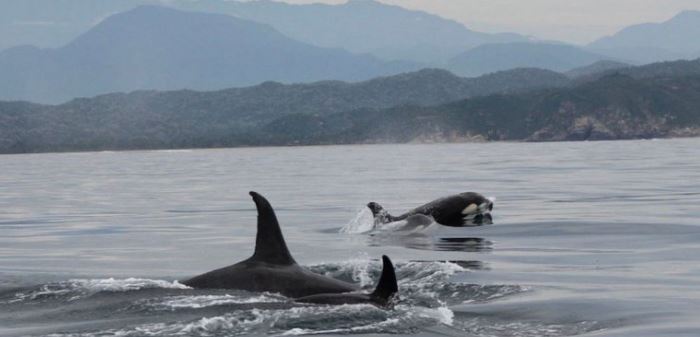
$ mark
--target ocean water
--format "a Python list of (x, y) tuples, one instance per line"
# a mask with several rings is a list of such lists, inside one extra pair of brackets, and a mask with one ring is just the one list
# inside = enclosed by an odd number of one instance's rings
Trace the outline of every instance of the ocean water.
[[(700, 139), (604, 142), (514, 143), (296, 147), (10, 155), (0, 156), (0, 336), (182, 336), (390, 334), (472, 336), (700, 336), (700, 180)], [(265, 195), (275, 208), (294, 259), (313, 271), (357, 283), (371, 291), (379, 275), (381, 254), (389, 255), (396, 265), (401, 297), (390, 311), (367, 305), (299, 305), (278, 294), (189, 289), (176, 281), (245, 259), (253, 252), (256, 212), (248, 193), (251, 189)], [(492, 226), (450, 228), (434, 225), (418, 231), (372, 231), (364, 204), (374, 200), (396, 214), (439, 197), (471, 190), (495, 199)]]

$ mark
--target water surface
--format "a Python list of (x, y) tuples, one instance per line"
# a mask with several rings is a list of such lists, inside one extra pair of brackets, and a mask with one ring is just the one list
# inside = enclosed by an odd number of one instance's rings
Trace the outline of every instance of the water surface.
[[(107, 336), (225, 336), (243, 334), (365, 334), (384, 333), (467, 336), (697, 336), (700, 325), (700, 191), (700, 139), (600, 142), (340, 146), (10, 155), (0, 156), (0, 335)], [(256, 212), (247, 191), (255, 190), (268, 197), (277, 211), (288, 244), (296, 260), (315, 271), (358, 283), (371, 290), (379, 274), (379, 256), (388, 254), (396, 264), (402, 299), (388, 312), (368, 305), (329, 306), (297, 305), (278, 294), (191, 290), (174, 281), (247, 258), (253, 250)], [(436, 228), (406, 236), (387, 233), (346, 234), (338, 231), (363, 211), (363, 205), (374, 200), (396, 214), (441, 196), (472, 190), (495, 198), (494, 225), (469, 228)]]

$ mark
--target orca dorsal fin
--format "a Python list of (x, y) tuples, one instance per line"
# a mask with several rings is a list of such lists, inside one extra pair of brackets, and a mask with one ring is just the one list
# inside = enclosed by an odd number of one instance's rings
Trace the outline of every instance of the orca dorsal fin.
[(258, 193), (251, 191), (249, 193), (255, 202), (258, 214), (257, 223), (257, 230), (255, 250), (254, 255), (248, 260), (254, 262), (260, 262), (279, 265), (287, 265), (296, 264), (287, 247), (274, 211), (268, 200)]
[(370, 295), (380, 300), (385, 303), (389, 301), (392, 296), (398, 292), (398, 287), (394, 267), (390, 259), (385, 255), (382, 256), (383, 266), (382, 273), (380, 277), (379, 281), (374, 292)]

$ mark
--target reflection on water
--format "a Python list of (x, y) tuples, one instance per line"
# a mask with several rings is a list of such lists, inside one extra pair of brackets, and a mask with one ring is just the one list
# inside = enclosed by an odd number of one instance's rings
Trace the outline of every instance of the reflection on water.
[(441, 251), (470, 252), (474, 253), (491, 251), (494, 243), (482, 237), (473, 236), (474, 229), (481, 226), (493, 224), (491, 213), (480, 214), (473, 218), (471, 225), (460, 227), (443, 226), (429, 216), (419, 215), (414, 215), (404, 220), (393, 222), (372, 227), (357, 220), (362, 219), (363, 209), (341, 232), (352, 233), (354, 228), (356, 233), (361, 233), (368, 228), (373, 228), (368, 234), (368, 245), (376, 247), (390, 245), (422, 250)]
[(477, 252), (481, 252), (491, 250), (493, 243), (490, 241), (483, 238), (466, 237), (464, 238), (451, 237), (447, 238), (438, 238), (434, 245), (435, 250), (444, 251), (454, 251)]
[(475, 237), (442, 237), (421, 233), (412, 233), (405, 235), (401, 235), (400, 232), (381, 232), (369, 234), (368, 244), (373, 247), (394, 245), (412, 249), (439, 251), (469, 252), (473, 253), (490, 252), (493, 248), (493, 243), (485, 238)]
[(457, 260), (435, 261), (430, 261), (414, 260), (410, 262), (421, 262), (425, 263), (432, 262), (449, 263), (454, 264), (466, 270), (488, 270), (489, 268), (487, 264), (482, 261), (470, 260)]

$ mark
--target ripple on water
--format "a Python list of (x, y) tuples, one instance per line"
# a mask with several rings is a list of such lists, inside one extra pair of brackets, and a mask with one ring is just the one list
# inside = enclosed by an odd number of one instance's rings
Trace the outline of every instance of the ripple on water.
[(560, 324), (552, 324), (530, 321), (496, 320), (478, 317), (469, 319), (457, 321), (455, 328), (459, 329), (470, 335), (477, 336), (522, 337), (547, 337), (572, 336), (601, 330), (605, 328), (600, 323), (593, 321), (583, 321), (574, 323)]
[[(241, 292), (235, 291), (193, 290), (175, 281), (132, 278), (124, 279), (78, 279), (51, 283), (18, 292), (8, 299), (20, 310), (26, 309), (30, 316), (32, 304), (55, 304), (70, 308), (70, 315), (42, 316), (42, 320), (52, 319), (62, 325), (73, 319), (107, 315), (117, 320), (147, 320), (131, 325), (84, 331), (77, 331), (51, 335), (56, 337), (71, 336), (81, 337), (98, 336), (215, 336), (246, 334), (274, 334), (295, 335), (318, 334), (356, 334), (379, 333), (402, 334), (414, 333), (431, 326), (441, 326), (456, 329), (454, 314), (449, 305), (497, 300), (527, 290), (517, 286), (483, 286), (450, 282), (451, 276), (469, 271), (458, 264), (449, 262), (410, 262), (396, 264), (397, 273), (400, 277), (400, 294), (390, 311), (367, 304), (333, 306), (300, 304), (278, 294)], [(316, 272), (361, 283), (370, 289), (377, 281), (381, 272), (381, 263), (367, 258), (360, 258), (337, 263), (315, 265), (310, 268)], [(90, 299), (94, 294), (101, 294), (98, 299)]]
[[(12, 304), (13, 303), (29, 301), (39, 302), (47, 300), (61, 300), (74, 301), (101, 292), (120, 292), (159, 288), (166, 289), (192, 289), (176, 281), (157, 280), (138, 278), (117, 279), (111, 278), (105, 279), (73, 279), (65, 281), (46, 284), (28, 289), (14, 292), (14, 295), (0, 297), (0, 303)], [(2, 297), (10, 297), (5, 299)]]
[(233, 304), (273, 303), (282, 303), (290, 300), (282, 295), (264, 293), (260, 295), (242, 294), (232, 295), (234, 294), (212, 295), (186, 295), (172, 296), (149, 300), (143, 303), (158, 310), (174, 310), (186, 308), (195, 309)]

